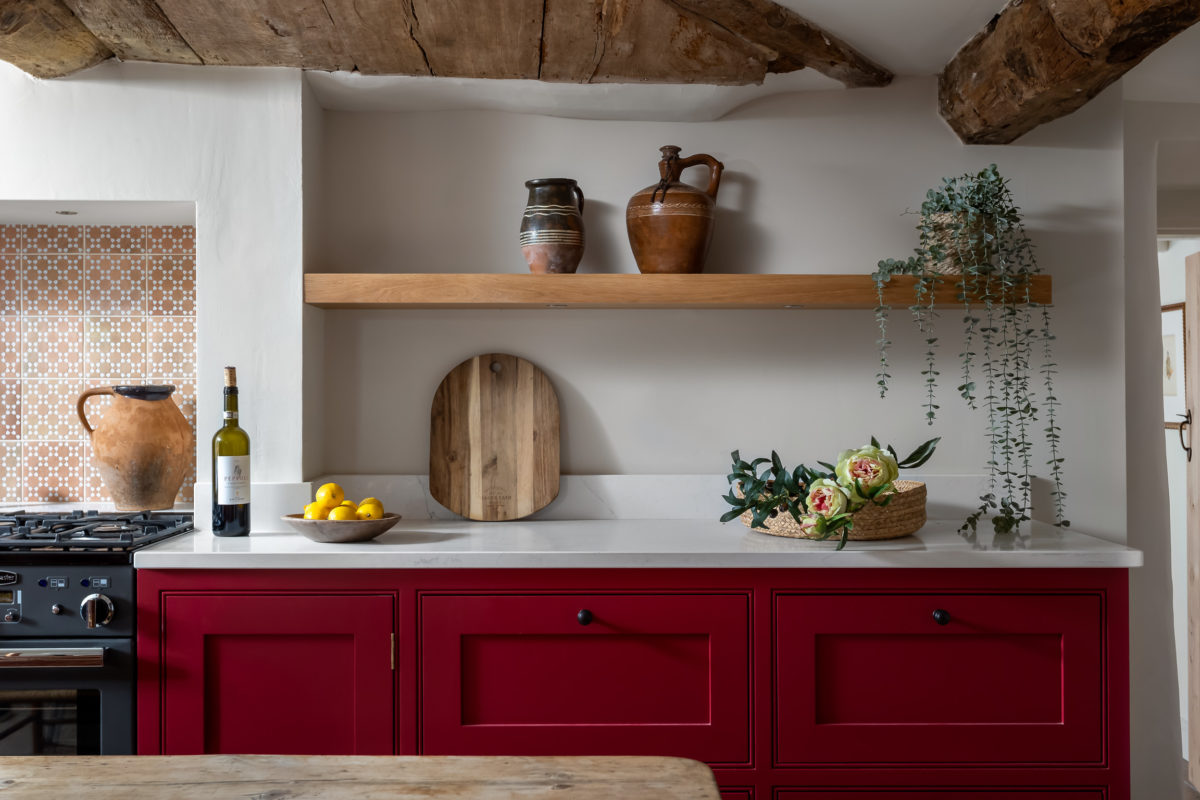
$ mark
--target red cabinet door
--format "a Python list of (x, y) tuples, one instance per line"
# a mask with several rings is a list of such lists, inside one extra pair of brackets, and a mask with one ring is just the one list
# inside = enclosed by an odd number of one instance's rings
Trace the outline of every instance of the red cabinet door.
[(776, 796), (777, 800), (1105, 800), (1102, 790), (1008, 789), (952, 789), (936, 788), (927, 790), (906, 788), (902, 789), (870, 789), (830, 791), (826, 790), (779, 790)]
[(776, 761), (781, 764), (988, 764), (1101, 763), (1105, 757), (1105, 713), (1102, 599), (1097, 594), (907, 594), (817, 595), (783, 594), (776, 596)]
[(167, 594), (163, 597), (162, 693), (163, 754), (343, 754), (386, 755), (394, 753), (393, 597), (387, 596), (218, 594)]
[(741, 764), (749, 763), (749, 600), (746, 594), (638, 595), (425, 595), (420, 599), (421, 649), (421, 747), (424, 754), (645, 754), (683, 756), (714, 763)]

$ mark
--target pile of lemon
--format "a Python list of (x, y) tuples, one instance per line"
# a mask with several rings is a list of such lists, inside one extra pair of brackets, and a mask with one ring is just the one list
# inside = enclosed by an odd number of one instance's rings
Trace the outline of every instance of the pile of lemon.
[(368, 497), (358, 503), (345, 499), (344, 489), (336, 483), (325, 483), (316, 491), (314, 502), (307, 504), (304, 509), (304, 519), (315, 520), (369, 520), (382, 518), (385, 512), (382, 502), (374, 497)]

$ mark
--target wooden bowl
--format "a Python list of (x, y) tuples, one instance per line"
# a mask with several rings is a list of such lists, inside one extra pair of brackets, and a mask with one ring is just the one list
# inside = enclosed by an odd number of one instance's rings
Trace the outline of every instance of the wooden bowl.
[(366, 541), (375, 538), (391, 528), (399, 521), (400, 515), (386, 512), (380, 519), (358, 520), (306, 520), (301, 513), (282, 516), (282, 520), (311, 540), (324, 543), (346, 543)]

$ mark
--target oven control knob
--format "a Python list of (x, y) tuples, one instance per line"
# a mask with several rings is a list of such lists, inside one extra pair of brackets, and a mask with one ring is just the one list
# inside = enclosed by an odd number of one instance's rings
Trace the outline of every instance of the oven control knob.
[(19, 612), (14, 609), (8, 609), (4, 616), (4, 621), (9, 623), (16, 622), (20, 621), (20, 616)]
[(51, 613), (54, 615), (62, 615), (66, 610), (64, 606), (60, 603), (55, 603), (51, 608)]
[(112, 600), (103, 594), (94, 593), (86, 596), (83, 600), (80, 607), (80, 614), (89, 629), (107, 625), (112, 621), (114, 614), (114, 605)]

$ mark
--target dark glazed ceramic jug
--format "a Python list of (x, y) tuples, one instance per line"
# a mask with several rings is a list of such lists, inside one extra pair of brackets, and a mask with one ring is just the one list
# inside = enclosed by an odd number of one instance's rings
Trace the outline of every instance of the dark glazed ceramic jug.
[(579, 265), (584, 249), (584, 228), (581, 214), (584, 206), (584, 195), (574, 179), (547, 178), (526, 181), (525, 185), (530, 191), (520, 230), (520, 244), (524, 255), (533, 273), (574, 273)]
[[(629, 202), (626, 213), (629, 240), (637, 264), (641, 273), (697, 273), (702, 271), (713, 231), (713, 210), (724, 164), (709, 155), (701, 154), (679, 158), (680, 147), (664, 146), (659, 164), (660, 182), (636, 193)], [(683, 170), (694, 165), (707, 165), (710, 170), (709, 187), (703, 191), (679, 180)]]
[[(93, 461), (119, 512), (172, 508), (177, 493), (195, 458), (194, 433), (177, 405), (169, 398), (176, 387), (168, 385), (119, 385), (89, 389), (80, 394), (77, 404), (78, 415), (91, 440)], [(84, 410), (86, 399), (96, 395), (113, 395), (113, 402), (95, 429), (90, 425)]]

